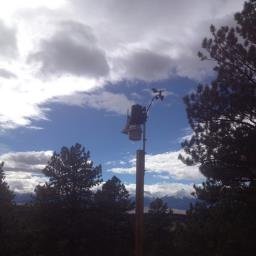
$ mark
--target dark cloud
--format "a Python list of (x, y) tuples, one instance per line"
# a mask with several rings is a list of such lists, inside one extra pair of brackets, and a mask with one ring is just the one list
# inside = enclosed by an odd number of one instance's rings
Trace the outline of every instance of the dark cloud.
[[(153, 0), (134, 0), (126, 1), (114, 0), (106, 1), (84, 0), (69, 0), (76, 12), (85, 20), (101, 26), (101, 31), (103, 31), (106, 26), (109, 30), (110, 34), (115, 34), (117, 39), (126, 40), (126, 42), (132, 42), (140, 39), (145, 35), (152, 34), (159, 35), (159, 30), (171, 37), (176, 37), (178, 34), (166, 34), (170, 32), (182, 33), (184, 29), (199, 22), (203, 22), (211, 17), (215, 19), (232, 13), (242, 8), (243, 0), (204, 0), (206, 1), (198, 0), (189, 1), (185, 0), (163, 0), (159, 1)], [(195, 34), (201, 34), (201, 31), (197, 30), (196, 29)]]
[(106, 58), (105, 54), (101, 49), (97, 47), (96, 40), (91, 31), (90, 28), (80, 23), (70, 21), (61, 23), (59, 30), (49, 39), (41, 41), (40, 49), (41, 50), (29, 56), (29, 61), (41, 62), (41, 72), (44, 74), (56, 75), (69, 74), (88, 77), (98, 78), (107, 75), (109, 71), (109, 67)]
[[(76, 12), (83, 21), (92, 26), (96, 34), (99, 43), (106, 51), (110, 60), (113, 76), (120, 78), (151, 80), (163, 79), (167, 78), (170, 74), (197, 80), (202, 80), (209, 77), (210, 65), (205, 62), (202, 64), (197, 57), (197, 53), (201, 48), (201, 42), (205, 36), (209, 36), (209, 27), (211, 23), (215, 24), (219, 22), (223, 25), (227, 16), (233, 17), (234, 12), (242, 8), (243, 0), (207, 0), (203, 1), (199, 0), (190, 1), (184, 0), (164, 0), (160, 1), (150, 0), (134, 0), (126, 1), (114, 0), (108, 1), (80, 0), (72, 0), (71, 2)], [(139, 49), (146, 49), (144, 52)]]
[(16, 78), (17, 76), (13, 73), (5, 69), (0, 68), (0, 77), (6, 78), (7, 79)]
[(202, 62), (197, 56), (197, 54), (199, 47), (196, 46), (200, 45), (199, 41), (198, 44), (193, 46), (190, 48), (183, 50), (178, 58), (174, 58), (165, 54), (163, 54), (148, 50), (138, 50), (126, 55), (120, 57), (115, 63), (115, 68), (120, 72), (123, 77), (130, 79), (138, 79), (146, 81), (155, 81), (163, 79), (167, 79), (172, 76), (186, 77), (197, 80), (201, 80), (208, 76), (212, 75), (213, 62)]
[(167, 56), (160, 54), (147, 50), (140, 50), (142, 51), (137, 51), (129, 55), (126, 59), (122, 60), (124, 66), (126, 71), (126, 75), (128, 75), (128, 77), (132, 77), (137, 79), (148, 80), (158, 80), (166, 78), (170, 75), (172, 66), (172, 60)]
[(16, 37), (16, 33), (15, 29), (11, 28), (7, 26), (0, 20), (0, 56), (4, 57), (8, 57), (12, 58), (16, 56), (17, 54), (17, 46)]

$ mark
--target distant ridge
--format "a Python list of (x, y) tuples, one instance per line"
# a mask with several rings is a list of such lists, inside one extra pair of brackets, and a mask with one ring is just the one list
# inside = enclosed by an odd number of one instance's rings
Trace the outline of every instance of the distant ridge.
[[(169, 196), (167, 195), (160, 198), (167, 204), (169, 208), (179, 210), (188, 210), (191, 204), (195, 204), (197, 200), (195, 198), (191, 197), (187, 197), (185, 194), (179, 193), (179, 195)], [(16, 204), (20, 204), (20, 205), (31, 202), (33, 199), (33, 194), (31, 193), (16, 193), (15, 198), (14, 200)], [(144, 205), (145, 207), (149, 207), (150, 203), (157, 197), (147, 196), (145, 196), (144, 201)], [(135, 196), (131, 196), (131, 200), (135, 200)]]
[[(183, 210), (188, 210), (191, 204), (195, 204), (197, 200), (195, 198), (191, 197), (182, 197), (170, 196), (166, 195), (166, 196), (160, 198), (166, 203), (167, 203), (168, 207), (172, 209)], [(145, 196), (144, 201), (144, 205), (145, 207), (149, 207), (150, 203), (157, 197), (153, 197)], [(135, 200), (135, 196), (131, 197), (132, 200)]]

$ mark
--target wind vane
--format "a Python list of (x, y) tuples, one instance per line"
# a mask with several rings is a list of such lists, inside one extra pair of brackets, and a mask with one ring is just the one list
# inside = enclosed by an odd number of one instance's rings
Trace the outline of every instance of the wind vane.
[[(127, 121), (125, 126), (123, 130), (121, 131), (125, 134), (128, 135), (130, 140), (135, 141), (140, 141), (143, 133), (141, 126), (142, 125), (144, 126), (147, 120), (148, 114), (153, 102), (156, 100), (160, 100), (163, 101), (164, 97), (163, 93), (164, 91), (165, 90), (161, 89), (152, 88), (153, 94), (154, 94), (148, 106), (144, 106), (144, 107), (138, 104), (132, 105), (131, 110), (131, 114), (127, 113)], [(145, 145), (143, 147), (145, 150)], [(144, 145), (145, 141), (143, 141)], [(145, 133), (144, 136), (142, 137), (145, 137)]]

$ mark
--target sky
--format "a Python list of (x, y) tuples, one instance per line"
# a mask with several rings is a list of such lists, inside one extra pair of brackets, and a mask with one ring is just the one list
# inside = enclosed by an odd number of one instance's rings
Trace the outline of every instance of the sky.
[(135, 151), (141, 148), (141, 142), (132, 142), (121, 131), (125, 124), (127, 112), (133, 104), (148, 105), (152, 97), (151, 88), (165, 89), (165, 99), (161, 102), (155, 102), (150, 110), (147, 125), (145, 193), (150, 196), (189, 196), (193, 189), (193, 184), (200, 184), (204, 179), (196, 166), (188, 167), (178, 160), (178, 155), (182, 153), (181, 142), (191, 136), (192, 132), (188, 123), (184, 104), (182, 98), (193, 91), (199, 83), (208, 83), (214, 78), (213, 63), (199, 60), (197, 53), (201, 48), (201, 43), (204, 37), (209, 37), (209, 27), (212, 23), (217, 26), (234, 24), (233, 14), (242, 9), (243, 0), (195, 0), (191, 1), (179, 0), (92, 0), (0, 0), (0, 160), (5, 162), (4, 168), (8, 185), (17, 193), (32, 193), (35, 186), (48, 181), (41, 172), (54, 151), (59, 152), (62, 146), (70, 147), (78, 142), (90, 151), (91, 158), (95, 165), (101, 164), (104, 182), (115, 174), (124, 183), (130, 192), (134, 194), (135, 184)]

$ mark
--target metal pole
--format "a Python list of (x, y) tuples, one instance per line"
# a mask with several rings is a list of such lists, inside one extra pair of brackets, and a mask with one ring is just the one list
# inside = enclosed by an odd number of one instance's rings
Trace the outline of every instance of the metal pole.
[(143, 216), (144, 212), (144, 180), (145, 160), (145, 154), (144, 150), (137, 150), (136, 161), (136, 200), (135, 219), (136, 217), (135, 224), (135, 256), (143, 256), (143, 236), (144, 238), (143, 232), (144, 220)]

